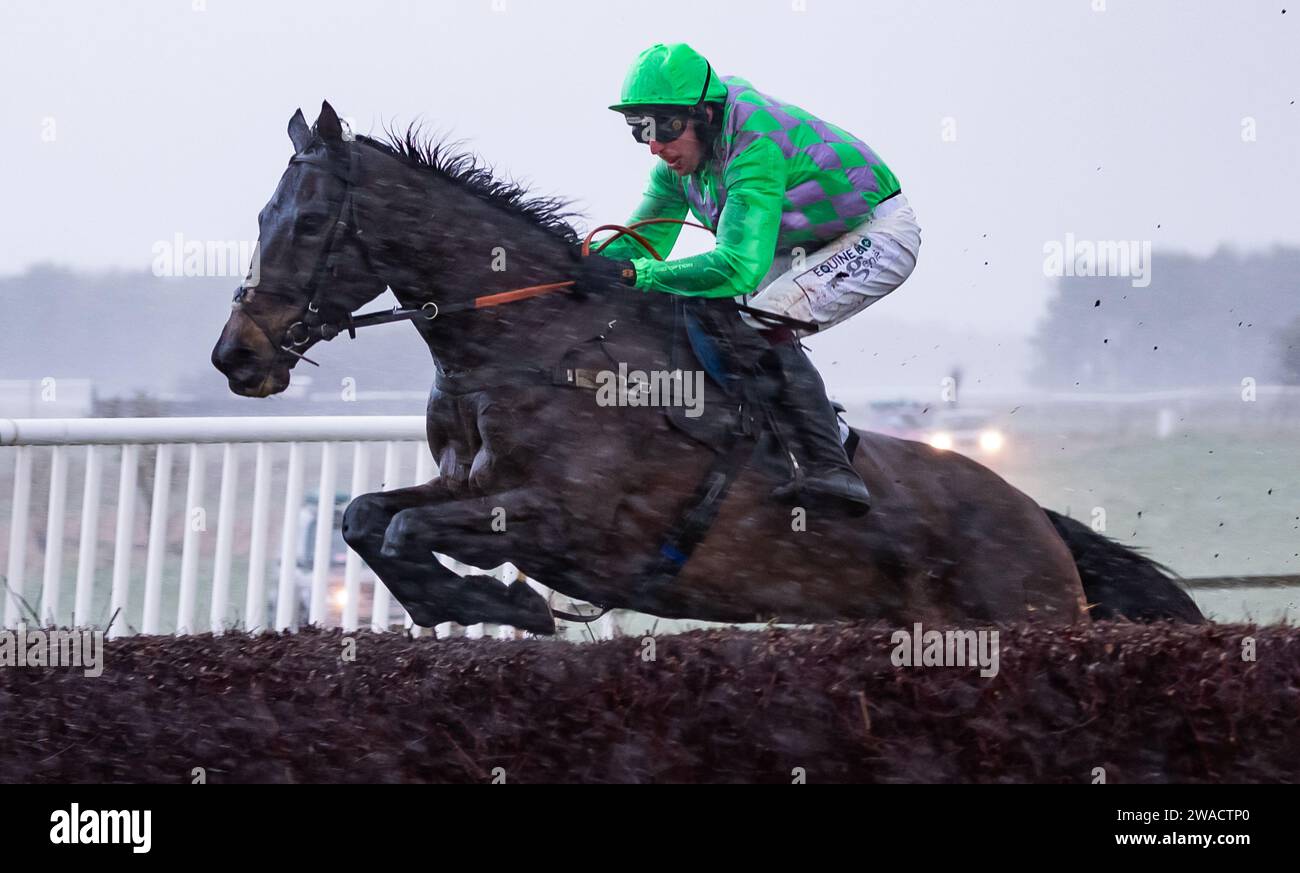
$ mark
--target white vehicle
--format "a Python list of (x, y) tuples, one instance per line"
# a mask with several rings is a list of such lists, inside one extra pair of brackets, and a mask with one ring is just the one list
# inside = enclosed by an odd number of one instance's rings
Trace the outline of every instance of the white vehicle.
[[(292, 623), (295, 628), (306, 626), (309, 620), (313, 577), (318, 498), (315, 493), (308, 493), (299, 511), (299, 535), (294, 575), (297, 604), (296, 614)], [(345, 566), (349, 548), (343, 538), (341, 531), (343, 514), (350, 501), (350, 495), (339, 491), (335, 497), (326, 591), (326, 611), (321, 625), (328, 628), (341, 626), (347, 597), (345, 582)], [(374, 574), (363, 566), (359, 587), (358, 619), (362, 626), (368, 626), (371, 621), (374, 585), (383, 583), (375, 581)], [(403, 626), (406, 612), (396, 600), (390, 597), (389, 626)], [(275, 616), (275, 592), (270, 592), (269, 615)]]
[(960, 409), (938, 416), (934, 422), (922, 432), (921, 439), (936, 449), (947, 451), (956, 451), (969, 455), (994, 456), (1004, 452), (1007, 440), (1002, 430), (994, 424), (992, 414), (985, 411)]

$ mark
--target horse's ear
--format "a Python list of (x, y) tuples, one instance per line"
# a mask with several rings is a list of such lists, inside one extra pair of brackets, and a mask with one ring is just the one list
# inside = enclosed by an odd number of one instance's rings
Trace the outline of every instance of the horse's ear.
[(289, 121), (288, 128), (288, 133), (297, 154), (303, 152), (311, 141), (312, 135), (301, 109), (298, 109)]
[(320, 114), (316, 122), (316, 129), (321, 138), (330, 143), (342, 142), (343, 138), (342, 125), (335, 111), (326, 100), (322, 105)]

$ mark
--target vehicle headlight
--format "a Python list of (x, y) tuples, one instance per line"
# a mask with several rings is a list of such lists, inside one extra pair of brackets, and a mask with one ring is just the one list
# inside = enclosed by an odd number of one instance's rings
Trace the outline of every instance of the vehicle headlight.
[(979, 437), (979, 445), (982, 450), (989, 453), (995, 453), (1001, 450), (1004, 444), (1004, 437), (998, 430), (986, 430), (981, 433)]
[(331, 595), (331, 601), (335, 608), (341, 609), (346, 605), (347, 599), (347, 592), (344, 587), (340, 586), (334, 589)]
[(953, 445), (953, 439), (951, 434), (946, 432), (938, 432), (931, 435), (928, 442), (934, 449), (947, 451), (952, 449)]

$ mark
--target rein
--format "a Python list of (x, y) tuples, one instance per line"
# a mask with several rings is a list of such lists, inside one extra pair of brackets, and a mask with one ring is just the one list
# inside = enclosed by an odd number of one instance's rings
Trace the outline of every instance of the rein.
[[(609, 230), (614, 232), (610, 237), (600, 242), (595, 250), (597, 254), (616, 240), (625, 235), (630, 237), (640, 245), (656, 260), (665, 260), (642, 234), (637, 233), (635, 229), (654, 224), (670, 223), (702, 229), (714, 233), (713, 229), (705, 225), (687, 220), (667, 218), (651, 218), (638, 221), (630, 225), (606, 224), (594, 228), (584, 238), (581, 252), (583, 257), (590, 256), (593, 237), (598, 233)], [(533, 286), (476, 299), (473, 303), (461, 308), (480, 308), (532, 297), (573, 286), (573, 281)], [(817, 324), (736, 303), (736, 309), (771, 324), (815, 332), (821, 327)]]

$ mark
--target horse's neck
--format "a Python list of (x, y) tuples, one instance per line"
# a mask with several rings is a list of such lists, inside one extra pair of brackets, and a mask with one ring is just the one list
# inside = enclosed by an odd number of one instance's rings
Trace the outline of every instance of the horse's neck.
[[(395, 188), (394, 202), (379, 205), (379, 212), (392, 227), (383, 231), (390, 275), (385, 277), (403, 307), (417, 307), (431, 301), (444, 306), (499, 292), (572, 279), (576, 265), (568, 242), (530, 220), (485, 200), (452, 181), (409, 171), (411, 177)], [(604, 294), (589, 294), (583, 300), (563, 291), (492, 308), (451, 314), (415, 324), (440, 368), (461, 371), (493, 366), (549, 364), (574, 344), (608, 331), (610, 322), (638, 321), (646, 302), (639, 293), (617, 289)]]

